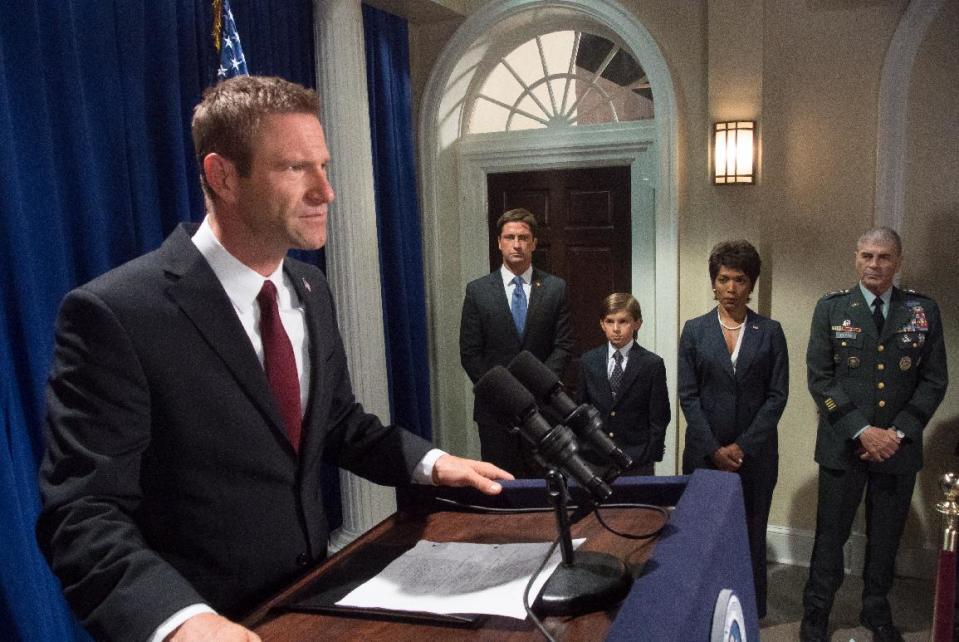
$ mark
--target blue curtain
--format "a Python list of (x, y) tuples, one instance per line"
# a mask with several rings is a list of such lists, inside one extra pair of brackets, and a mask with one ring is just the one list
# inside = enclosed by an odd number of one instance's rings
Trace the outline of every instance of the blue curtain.
[(389, 384), (393, 420), (429, 440), (432, 436), (429, 391), (428, 345), (425, 315), (426, 309), (422, 266), (421, 227), (418, 206), (412, 131), (407, 23), (403, 19), (364, 4), (363, 11), (376, 207)]
[[(33, 641), (86, 639), (69, 614), (56, 581), (36, 547), (32, 528), (39, 508), (35, 471), (42, 451), (43, 390), (52, 352), (52, 330), (58, 303), (67, 290), (158, 245), (178, 222), (202, 217), (202, 201), (189, 133), (190, 116), (204, 86), (212, 84), (217, 61), (210, 37), (210, 0), (144, 3), (123, 1), (42, 0), (5, 3), (0, 21), (0, 271), (0, 481), (0, 638)], [(310, 0), (233, 0), (232, 5), (252, 73), (280, 75), (309, 86), (314, 86), (312, 7)]]

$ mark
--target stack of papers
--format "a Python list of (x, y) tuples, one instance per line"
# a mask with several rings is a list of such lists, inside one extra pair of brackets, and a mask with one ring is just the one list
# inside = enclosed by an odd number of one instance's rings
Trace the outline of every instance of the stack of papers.
[[(421, 540), (411, 549), (392, 562), (380, 573), (351, 592), (338, 602), (336, 606), (422, 612), (440, 614), (485, 614), (526, 619), (522, 596), (530, 577), (540, 565), (552, 543), (484, 544), (450, 542), (444, 543)], [(531, 603), (562, 559), (558, 547), (530, 590)], [(573, 545), (578, 548), (586, 539), (575, 539)]]

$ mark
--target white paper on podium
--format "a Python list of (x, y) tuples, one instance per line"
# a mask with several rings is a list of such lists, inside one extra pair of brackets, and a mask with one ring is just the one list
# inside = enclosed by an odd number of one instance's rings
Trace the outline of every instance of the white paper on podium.
[[(526, 618), (522, 595), (529, 578), (541, 563), (551, 543), (488, 544), (448, 542), (443, 543), (421, 540), (411, 549), (392, 562), (380, 573), (355, 589), (338, 602), (337, 606), (345, 606), (447, 614), (490, 614), (522, 619)], [(532, 601), (560, 562), (561, 554), (557, 547), (546, 567), (532, 587), (529, 597)], [(573, 548), (578, 548), (586, 539), (573, 540)]]

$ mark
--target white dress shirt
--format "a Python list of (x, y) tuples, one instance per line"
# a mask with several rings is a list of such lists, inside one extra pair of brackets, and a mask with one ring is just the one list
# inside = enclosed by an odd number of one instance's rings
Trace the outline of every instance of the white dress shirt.
[(300, 386), (301, 412), (305, 412), (309, 398), (310, 382), (310, 357), (304, 310), (289, 276), (284, 272), (282, 262), (271, 275), (266, 278), (244, 264), (227, 251), (213, 233), (208, 221), (204, 219), (192, 240), (208, 263), (226, 292), (262, 366), (264, 362), (264, 353), (260, 325), (260, 307), (256, 300), (265, 280), (272, 281), (278, 292), (277, 301), (282, 324), (290, 340), (294, 354)]
[(526, 304), (528, 310), (528, 308), (531, 291), (531, 277), (533, 268), (531, 264), (521, 275), (514, 274), (505, 264), (501, 266), (501, 276), (503, 280), (507, 304), (511, 308), (513, 291), (517, 285), (511, 281), (517, 276), (522, 277)]
[(866, 287), (860, 281), (859, 286), (861, 291), (865, 299), (871, 314), (875, 299), (878, 298), (882, 299), (883, 303), (882, 311), (884, 318), (888, 318), (890, 303), (891, 301), (892, 287), (888, 288), (885, 292), (878, 296)]
[(612, 344), (608, 342), (607, 371), (607, 378), (611, 378), (615, 363), (614, 354), (619, 351), (622, 356), (622, 368), (624, 372), (626, 368), (629, 357), (629, 353), (634, 345), (635, 341), (631, 341), (622, 348), (618, 349)]
[[(730, 358), (733, 371), (735, 374), (738, 357), (745, 332), (746, 321), (748, 318), (748, 312), (746, 317), (740, 325), (739, 323), (738, 333), (733, 352), (730, 354)], [(718, 321), (722, 327), (727, 327), (723, 325), (722, 318), (719, 313), (719, 309), (717, 307), (717, 317)]]

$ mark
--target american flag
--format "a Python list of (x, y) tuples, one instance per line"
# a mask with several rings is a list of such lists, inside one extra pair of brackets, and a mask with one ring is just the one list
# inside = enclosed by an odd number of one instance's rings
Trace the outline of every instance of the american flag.
[(220, 55), (217, 77), (221, 80), (240, 75), (248, 75), (248, 70), (233, 15), (228, 0), (213, 0), (214, 18), (214, 28), (213, 35), (215, 44)]

